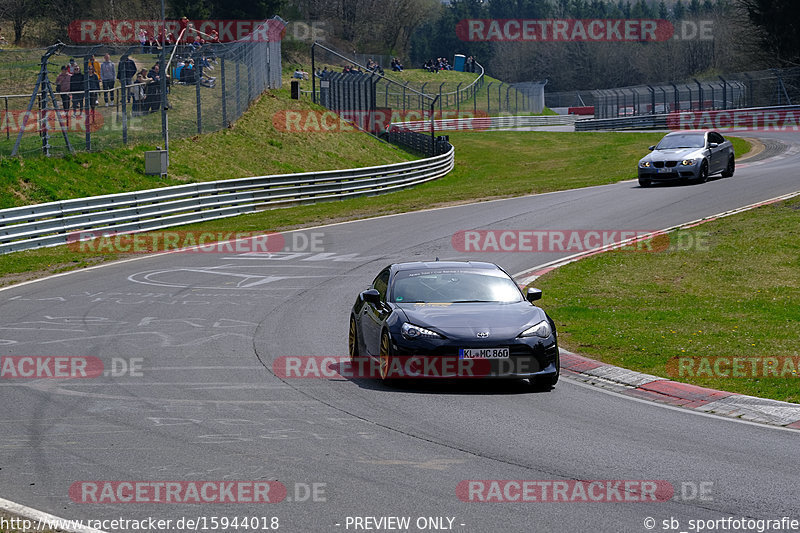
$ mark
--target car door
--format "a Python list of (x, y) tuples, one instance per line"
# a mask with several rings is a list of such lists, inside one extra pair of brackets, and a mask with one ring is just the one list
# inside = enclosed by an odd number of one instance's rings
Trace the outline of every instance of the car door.
[(710, 132), (708, 135), (708, 144), (714, 143), (718, 145), (718, 146), (709, 149), (711, 153), (710, 157), (709, 172), (711, 174), (724, 170), (727, 163), (727, 148), (722, 144), (726, 141), (721, 135), (715, 132)]
[(373, 355), (378, 355), (381, 330), (383, 322), (388, 315), (390, 311), (386, 301), (387, 296), (390, 273), (389, 269), (384, 269), (375, 279), (372, 284), (372, 288), (376, 289), (380, 295), (380, 304), (375, 304), (366, 302), (362, 311), (362, 323), (364, 345), (368, 354)]

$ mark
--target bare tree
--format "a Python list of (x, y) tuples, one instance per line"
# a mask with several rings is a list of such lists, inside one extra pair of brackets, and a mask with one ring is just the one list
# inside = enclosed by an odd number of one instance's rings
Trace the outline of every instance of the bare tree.
[(0, 0), (0, 17), (11, 21), (14, 29), (14, 43), (19, 45), (25, 28), (40, 12), (41, 1), (33, 0)]

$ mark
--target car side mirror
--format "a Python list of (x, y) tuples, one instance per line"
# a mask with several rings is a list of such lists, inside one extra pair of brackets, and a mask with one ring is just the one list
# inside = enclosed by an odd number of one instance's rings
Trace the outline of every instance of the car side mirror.
[(526, 300), (531, 303), (542, 298), (542, 290), (535, 288), (528, 288), (526, 295)]
[(650, 151), (653, 151), (655, 149), (655, 145), (652, 145), (648, 147), (649, 152)]
[(377, 290), (373, 288), (374, 289), (369, 289), (362, 292), (360, 294), (361, 299), (366, 302), (376, 305), (380, 305), (380, 294)]
[(718, 143), (712, 142), (707, 146), (710, 148), (716, 148), (720, 145)]

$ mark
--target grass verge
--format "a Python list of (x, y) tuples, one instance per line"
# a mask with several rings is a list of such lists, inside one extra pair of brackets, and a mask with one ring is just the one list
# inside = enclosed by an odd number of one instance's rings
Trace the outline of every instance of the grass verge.
[[(800, 268), (800, 246), (796, 238), (800, 200), (795, 198), (671, 234), (669, 248), (661, 252), (645, 253), (615, 251), (593, 256), (554, 270), (534, 282), (546, 294), (541, 304), (556, 321), (563, 347), (615, 365), (715, 389), (791, 402), (800, 404)], [(738, 371), (733, 365), (733, 358), (741, 358)], [(769, 357), (784, 358), (770, 365)], [(765, 365), (773, 370), (771, 375), (763, 370)]]
[[(455, 132), (449, 137), (456, 148), (456, 166), (452, 172), (439, 180), (390, 194), (267, 211), (181, 227), (187, 230), (223, 232), (275, 231), (416, 210), (459, 202), (476, 201), (606, 184), (636, 177), (636, 163), (650, 144), (655, 144), (663, 133), (576, 133), (526, 132)], [(104, 261), (120, 259), (121, 255), (110, 251), (91, 253), (72, 251), (65, 246), (60, 246), (0, 255), (0, 284), (9, 284), (44, 275), (88, 266)], [(208, 159), (214, 159), (219, 148), (209, 143)], [(737, 154), (749, 150), (745, 141), (738, 141), (743, 148), (737, 148)]]
[[(192, 182), (389, 164), (414, 159), (414, 155), (359, 132), (309, 132), (303, 133), (280, 131), (273, 126), (273, 117), (282, 110), (323, 109), (305, 101), (291, 100), (287, 89), (266, 92), (232, 127), (215, 132), (171, 141), (169, 175), (165, 177), (144, 175), (144, 151), (154, 149), (155, 145), (143, 144), (91, 153), (81, 152), (61, 158), (32, 157), (26, 158), (0, 158), (0, 209), (35, 203), (169, 186)], [(148, 115), (147, 120), (160, 120), (160, 114)]]

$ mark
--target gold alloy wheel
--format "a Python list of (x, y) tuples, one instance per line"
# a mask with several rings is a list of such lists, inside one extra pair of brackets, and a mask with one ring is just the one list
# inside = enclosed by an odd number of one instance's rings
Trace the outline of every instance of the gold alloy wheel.
[(390, 351), (390, 344), (389, 337), (385, 332), (381, 338), (379, 356), (380, 360), (379, 373), (381, 380), (386, 381), (389, 373), (391, 360)]
[(349, 349), (349, 354), (350, 362), (353, 364), (358, 356), (357, 339), (357, 333), (355, 320), (351, 316), (350, 323), (348, 339)]

